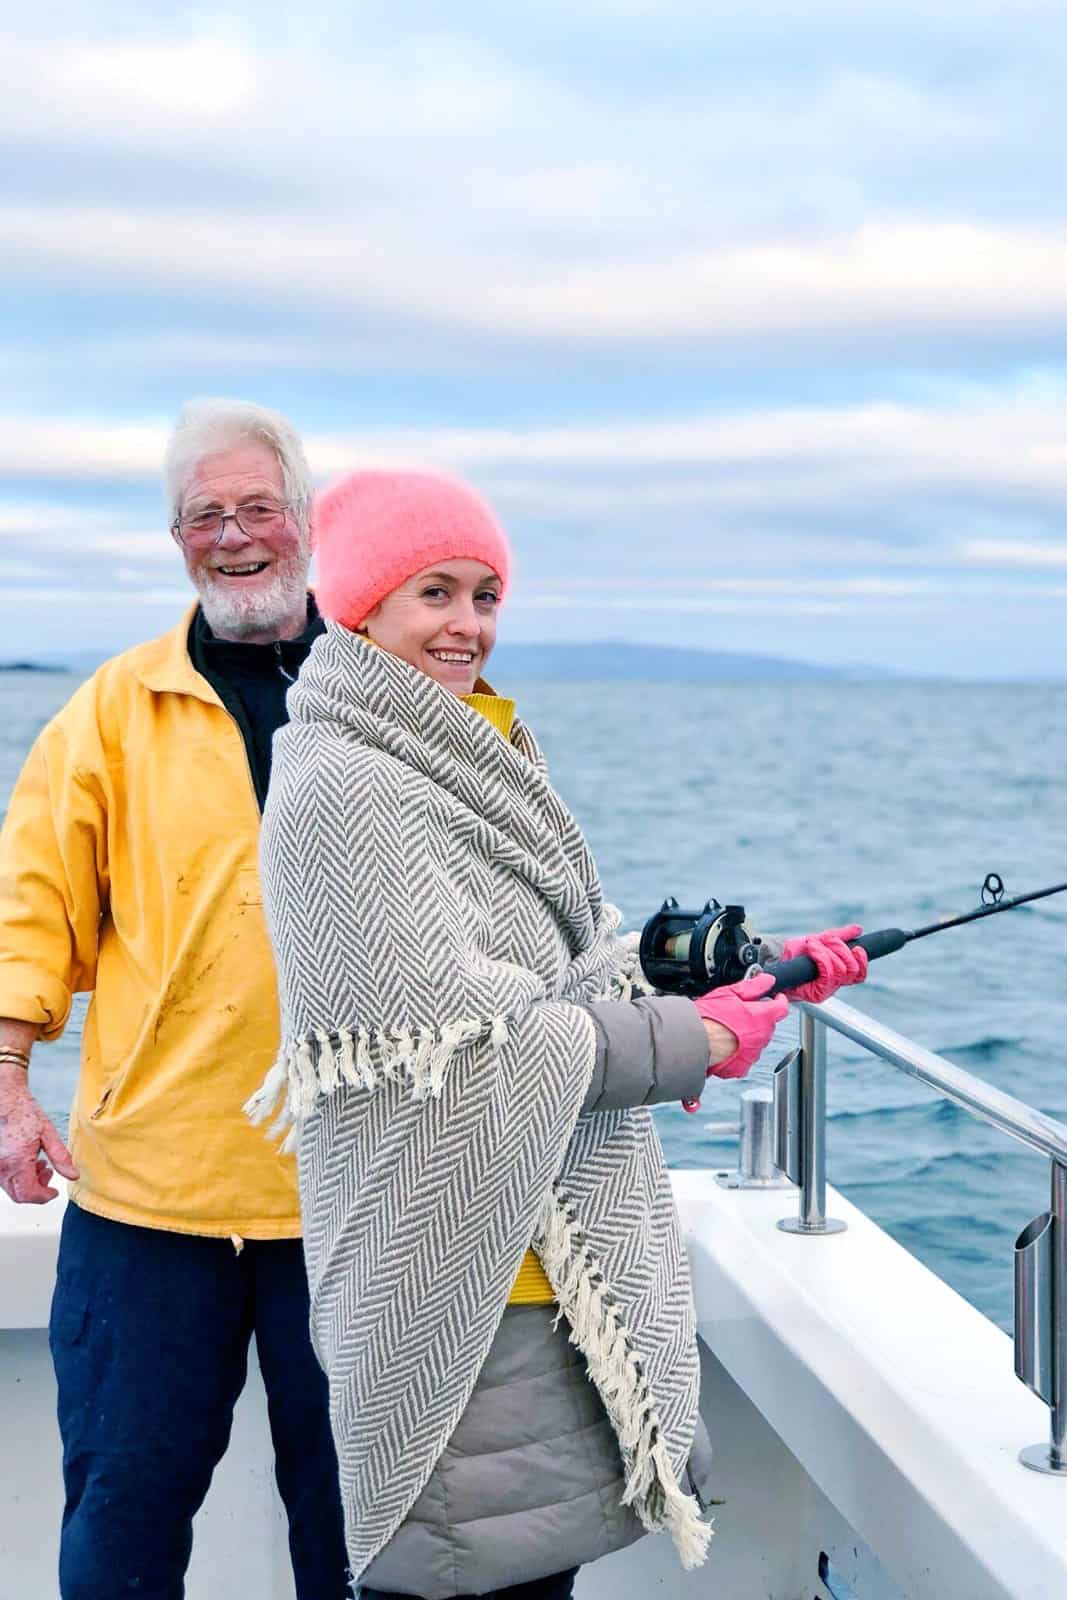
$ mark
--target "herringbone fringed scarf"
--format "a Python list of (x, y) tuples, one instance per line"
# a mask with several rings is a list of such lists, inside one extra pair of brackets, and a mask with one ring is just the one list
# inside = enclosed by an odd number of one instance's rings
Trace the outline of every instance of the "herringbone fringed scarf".
[(631, 995), (637, 954), (616, 937), (619, 914), (604, 904), (594, 864), (578, 827), (550, 786), (537, 745), (519, 722), (509, 744), (475, 710), (405, 663), (332, 623), (314, 648), (289, 699), (290, 723), (276, 738), (262, 846), (263, 891), (279, 969), (283, 1030), (280, 1058), (249, 1112), (266, 1118), (284, 1090), (281, 1124), (296, 1121), (313, 1338), (329, 1379), (350, 1560), (357, 1579), (415, 1503), (467, 1404), (501, 1318), (523, 1255), (532, 1240), (617, 1433), (627, 1479), (625, 1496), (649, 1530), (669, 1528), (685, 1567), (702, 1562), (711, 1530), (680, 1486), (695, 1427), (699, 1374), (691, 1290), (665, 1163), (647, 1110), (579, 1115), (595, 1060), (594, 1025), (581, 1003)]

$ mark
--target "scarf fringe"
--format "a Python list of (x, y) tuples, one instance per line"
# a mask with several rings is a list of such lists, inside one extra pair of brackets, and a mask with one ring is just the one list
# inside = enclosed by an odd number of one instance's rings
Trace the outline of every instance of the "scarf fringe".
[[(282, 1049), (261, 1086), (244, 1105), (245, 1114), (253, 1124), (261, 1124), (277, 1110), (279, 1100), (285, 1097), (269, 1134), (278, 1137), (310, 1116), (321, 1097), (331, 1095), (342, 1085), (374, 1092), (383, 1082), (409, 1083), (414, 1098), (438, 1098), (444, 1090), (448, 1070), (457, 1054), (470, 1045), (486, 1038), (494, 1052), (502, 1049), (510, 1037), (507, 1017), (500, 1015), (483, 1019), (457, 1019), (438, 1026), (405, 1026), (395, 1029), (315, 1029), (312, 1034)], [(282, 1149), (292, 1148), (292, 1132)]]
[(555, 1325), (565, 1315), (570, 1326), (570, 1339), (582, 1351), (617, 1436), (627, 1476), (622, 1503), (630, 1505), (649, 1532), (668, 1530), (683, 1567), (689, 1571), (703, 1564), (714, 1529), (702, 1518), (696, 1498), (682, 1491), (662, 1437), (660, 1423), (633, 1339), (622, 1323), (617, 1301), (610, 1291), (572, 1211), (556, 1192), (551, 1194), (542, 1211), (535, 1245), (560, 1306)]
[(639, 934), (635, 932), (619, 936), (615, 941), (615, 965), (601, 999), (628, 1002), (637, 997), (651, 995), (657, 992), (647, 980), (640, 964)]

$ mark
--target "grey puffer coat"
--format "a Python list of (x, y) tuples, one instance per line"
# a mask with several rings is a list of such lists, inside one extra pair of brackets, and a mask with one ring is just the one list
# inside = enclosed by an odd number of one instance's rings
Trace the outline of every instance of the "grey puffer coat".
[[(480, 1594), (576, 1567), (633, 1543), (645, 1531), (632, 1511), (620, 1503), (625, 1483), (615, 1435), (581, 1354), (570, 1342), (565, 1321), (555, 1328), (555, 1306), (508, 1306), (466, 1410), (423, 1491), (400, 1528), (362, 1575), (362, 1584), (376, 1590), (434, 1600)], [(706, 1032), (690, 1000), (667, 996), (588, 1006), (598, 1033), (597, 1061), (583, 1111), (598, 1112), (700, 1097), (709, 1057)], [(707, 1504), (711, 1448), (699, 1419), (685, 1487)]]

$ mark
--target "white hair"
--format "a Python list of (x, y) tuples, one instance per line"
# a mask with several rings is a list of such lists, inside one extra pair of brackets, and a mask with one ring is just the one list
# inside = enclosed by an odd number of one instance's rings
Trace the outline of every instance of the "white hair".
[(280, 464), (287, 502), (298, 526), (306, 537), (310, 524), (312, 486), (310, 473), (301, 439), (289, 421), (279, 413), (250, 402), (218, 398), (207, 398), (188, 401), (180, 411), (164, 455), (164, 473), (172, 521), (180, 515), (185, 487), (190, 474), (204, 458), (245, 442), (264, 444), (274, 452)]

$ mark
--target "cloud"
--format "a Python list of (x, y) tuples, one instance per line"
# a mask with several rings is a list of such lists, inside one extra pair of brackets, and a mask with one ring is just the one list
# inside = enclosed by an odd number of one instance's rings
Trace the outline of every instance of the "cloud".
[(913, 601), (906, 604), (884, 600), (875, 606), (859, 608), (850, 599), (753, 595), (747, 596), (681, 595), (560, 595), (555, 596), (523, 595), (516, 600), (515, 609), (521, 613), (535, 611), (574, 611), (592, 619), (604, 612), (646, 615), (662, 614), (679, 616), (708, 614), (741, 617), (748, 616), (845, 617), (861, 609), (866, 613), (873, 611), (888, 615), (912, 615), (929, 608)]
[(706, 22), (717, 26), (743, 18), (776, 21), (791, 18), (803, 19), (810, 27), (822, 23), (836, 24), (885, 16), (900, 30), (910, 23), (912, 29), (942, 18), (949, 20), (1006, 19), (1012, 24), (1021, 16), (1063, 18), (1063, 0), (1013, 0), (1009, 6), (1002, 0), (941, 0), (935, 11), (920, 0), (868, 0), (858, 9), (853, 0), (747, 0), (742, 13), (734, 0), (583, 0), (582, 11), (602, 19), (645, 19), (658, 24), (666, 17)]
[[(765, 596), (798, 595), (834, 596), (853, 599), (876, 599), (921, 598), (943, 592), (945, 586), (930, 578), (852, 577), (826, 577), (803, 579), (792, 576), (729, 576), (718, 574), (713, 577), (685, 577), (685, 591), (718, 596), (725, 594)], [(647, 576), (636, 578), (611, 578), (575, 575), (553, 580), (540, 580), (524, 588), (524, 595), (536, 594), (539, 600), (591, 591), (602, 597), (614, 595), (622, 599), (632, 595), (649, 596), (665, 593), (677, 597), (681, 586), (678, 579)]]
[(85, 135), (87, 122), (114, 132), (118, 117), (159, 129), (174, 125), (197, 128), (206, 138), (216, 125), (247, 114), (256, 99), (257, 70), (254, 52), (224, 37), (207, 35), (197, 38), (148, 40), (128, 39), (79, 43), (55, 46), (44, 59), (27, 51), (17, 52), (9, 67), (37, 66), (43, 83), (55, 91), (42, 114), (61, 117), (66, 127), (76, 127)]
[[(973, 393), (955, 406), (802, 407), (647, 421), (521, 427), (365, 429), (341, 435), (312, 432), (305, 438), (311, 463), (320, 480), (358, 465), (434, 464), (477, 481), (500, 510), (515, 539), (522, 576), (514, 609), (519, 618), (608, 614), (834, 617), (928, 617), (1006, 610), (1043, 617), (1062, 606), (1062, 592), (1043, 575), (1067, 567), (1067, 547), (1056, 537), (1067, 495), (1067, 395), (1044, 382), (1014, 396)], [(135, 504), (113, 515), (106, 507), (112, 488), (156, 489), (167, 424), (94, 424), (10, 415), (0, 418), (0, 480), (51, 480), (81, 500), (0, 498), (0, 543), (17, 563), (52, 557), (64, 576), (82, 575), (86, 605), (107, 562), (113, 583), (128, 597), (179, 595), (159, 580), (180, 567), (161, 512), (154, 528)]]
[[(990, 494), (1060, 506), (1067, 497), (1067, 401), (1007, 395), (933, 407), (875, 403), (827, 407), (784, 407), (653, 421), (639, 419), (540, 426), (367, 428), (338, 434), (311, 431), (304, 436), (313, 470), (323, 479), (360, 465), (432, 464), (476, 475), (482, 484), (530, 512), (583, 516), (690, 507), (707, 510), (798, 504), (811, 506), (858, 503), (927, 490), (976, 496)], [(0, 417), (0, 478), (155, 482), (170, 422), (104, 423), (72, 418), (42, 418), (11, 413)]]
[[(1060, 222), (994, 217), (976, 175), (1002, 152), (1026, 175), (1065, 135), (1058, 97), (1024, 93), (1004, 68), (978, 76), (901, 62), (879, 69), (861, 55), (801, 52), (787, 71), (774, 56), (758, 71), (698, 45), (716, 29), (710, 12), (692, 46), (702, 68), (659, 78), (643, 70), (636, 38), (627, 70), (578, 79), (572, 58), (526, 50), (515, 31), (487, 43), (450, 16), (447, 31), (429, 10), (353, 38), (327, 6), (324, 25), (266, 39), (251, 8), (229, 8), (215, 21), (108, 31), (105, 11), (98, 36), (9, 35), (0, 42), (0, 128), (22, 155), (0, 224), (3, 269), (79, 284), (113, 284), (252, 299), (265, 306), (378, 317), (497, 340), (603, 345), (849, 330), (1041, 326), (1064, 313), (1067, 239)], [(51, 171), (56, 197), (41, 199), (34, 157)], [(808, 8), (835, 27), (841, 6)], [(611, 38), (612, 60), (626, 61), (625, 39)], [(921, 24), (923, 7), (899, 7)]]
[(477, 481), (508, 520), (523, 567), (516, 612), (531, 634), (595, 626), (699, 638), (705, 611), (734, 649), (759, 632), (815, 657), (880, 642), (888, 657), (948, 650), (949, 621), (976, 653), (1012, 625), (1018, 659), (1062, 632), (1062, 525), (1067, 486), (1067, 232), (1058, 164), (1067, 128), (1057, 52), (1064, 0), (946, 0), (937, 8), (914, 0), (598, 0), (513, 12), (482, 0), (444, 12), (434, 1), (326, 0), (269, 19), (248, 0), (182, 11), (45, 0), (0, 25), (0, 134), (7, 158), (0, 214), (0, 265), (11, 381), (0, 429), (0, 551), (30, 639), (52, 614), (33, 593), (63, 608), (63, 632), (118, 634), (186, 600), (159, 490), (159, 461), (176, 404), (189, 392), (251, 392), (295, 417), (321, 479), (358, 464), (436, 464)]
[(535, 275), (527, 263), (488, 259), (443, 243), (431, 260), (402, 237), (321, 217), (307, 230), (268, 226), (260, 213), (161, 210), (7, 204), (0, 208), (0, 252), (27, 272), (165, 287), (367, 314), (508, 340), (554, 341), (582, 345), (688, 340), (723, 341), (754, 334), (785, 336), (851, 330), (1038, 329), (1067, 317), (1067, 228), (993, 226), (969, 222), (903, 218), (872, 220), (845, 232), (737, 243), (679, 253), (668, 248), (653, 259), (544, 264)]
[[(1037, 569), (1067, 567), (1067, 543), (1031, 543), (992, 539), (972, 539), (961, 541), (957, 552), (960, 560), (969, 564), (1027, 569)], [(1064, 590), (1053, 590), (1054, 594)]]
[[(289, 47), (264, 39), (260, 16), (245, 24), (223, 15), (208, 28), (159, 27), (130, 37), (45, 38), (7, 33), (0, 42), (0, 132), (43, 149), (72, 147), (75, 157), (89, 144), (98, 161), (109, 151), (144, 168), (177, 156), (194, 172), (214, 173), (214, 188), (238, 177), (259, 197), (286, 194), (289, 207), (303, 211), (302, 194), (343, 206), (346, 198), (403, 214), (411, 197), (393, 196), (390, 173), (429, 180), (462, 148), (489, 169), (537, 133), (581, 113), (580, 102), (557, 90), (549, 76), (524, 71), (502, 54), (438, 30), (411, 33), (399, 28), (389, 40), (333, 50), (317, 42), (314, 29), (299, 30)], [(191, 181), (188, 198), (203, 199)]]
[(0, 581), (13, 581), (38, 580), (45, 579), (51, 576), (48, 568), (41, 565), (27, 562), (0, 560)]
[(707, 609), (729, 611), (786, 609), (801, 612), (811, 607), (837, 612), (918, 611), (957, 606), (960, 602), (994, 598), (1028, 604), (1062, 595), (1062, 588), (1028, 584), (1006, 587), (1003, 579), (945, 570), (929, 576), (839, 575), (825, 573), (805, 578), (796, 573), (735, 575), (719, 571), (713, 576), (691, 574), (668, 577), (569, 574), (565, 577), (533, 579), (522, 584), (517, 597), (519, 608), (593, 608), (698, 611)]
[[(172, 613), (189, 607), (195, 597), (189, 588), (143, 588), (139, 591), (118, 593), (112, 588), (100, 587), (52, 585), (40, 588), (30, 587), (17, 590), (21, 605), (69, 606), (83, 613), (87, 606), (97, 612), (102, 608), (128, 616), (131, 604), (165, 608)], [(72, 642), (68, 637), (64, 642), (69, 651)]]
[(30, 476), (61, 480), (142, 481), (150, 477), (158, 477), (169, 426), (161, 423), (102, 423), (74, 417), (38, 418), (8, 417), (13, 431), (5, 438), (0, 436), (0, 476)]
[(124, 557), (142, 564), (175, 563), (176, 550), (164, 527), (154, 530), (132, 529), (121, 531), (116, 529), (116, 517), (83, 504), (55, 505), (44, 503), (17, 505), (0, 503), (0, 542), (25, 546), (28, 551), (79, 555), (94, 561), (101, 555)]

